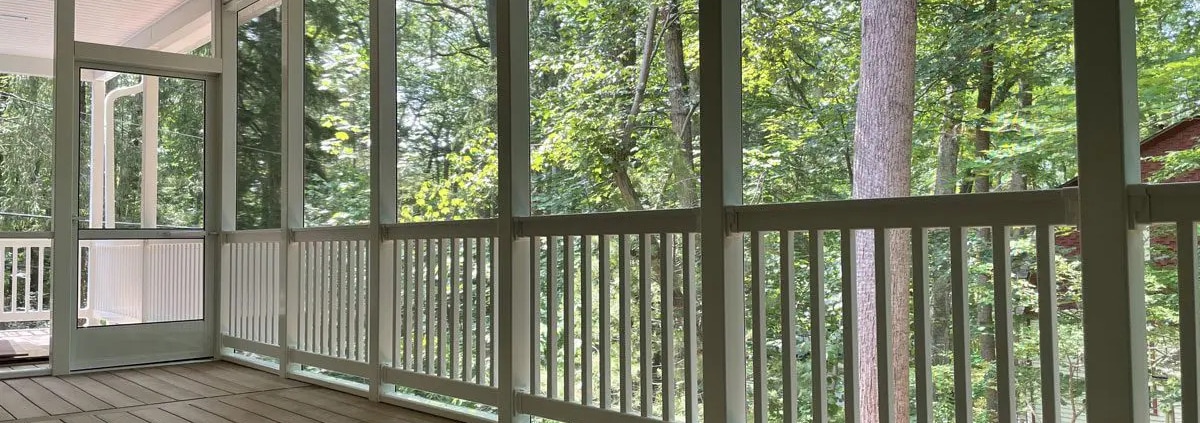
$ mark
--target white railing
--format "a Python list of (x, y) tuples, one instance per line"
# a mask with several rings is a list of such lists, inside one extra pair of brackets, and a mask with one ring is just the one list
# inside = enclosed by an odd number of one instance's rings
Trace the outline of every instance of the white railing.
[(412, 394), (411, 389), (462, 399), (477, 404), (494, 406), (497, 393), (497, 343), (499, 336), (496, 321), (497, 312), (494, 294), (497, 281), (497, 249), (494, 220), (435, 224), (398, 225), (386, 231), (384, 247), (392, 253), (387, 257), (393, 289), (393, 298), (383, 299), (390, 313), (389, 356), (393, 358), (383, 377), (385, 383), (397, 385), (401, 394)]
[[(1165, 349), (1166, 357), (1154, 357), (1150, 364), (1156, 377), (1151, 379), (1152, 421), (1160, 421), (1170, 415), (1170, 421), (1193, 421), (1200, 415), (1200, 286), (1197, 269), (1199, 247), (1196, 224), (1200, 221), (1200, 208), (1196, 208), (1196, 199), (1200, 197), (1200, 182), (1134, 186), (1129, 190), (1138, 206), (1134, 212), (1135, 222), (1145, 225), (1167, 226), (1166, 234), (1158, 234), (1150, 231), (1147, 244), (1167, 251), (1167, 257), (1147, 257), (1147, 265), (1169, 270), (1173, 265), (1175, 272), (1173, 282), (1176, 286), (1174, 292), (1157, 293), (1158, 297), (1177, 299), (1173, 306), (1178, 307), (1178, 327), (1174, 331), (1179, 343), (1172, 345), (1161, 345), (1164, 340), (1150, 341), (1150, 355), (1154, 356), (1155, 347)], [(1176, 385), (1177, 392), (1157, 392), (1159, 385)], [(1176, 364), (1160, 365), (1156, 361)], [(1170, 373), (1169, 377), (1163, 378), (1161, 373)], [(1155, 295), (1147, 289), (1147, 297)]]
[(531, 279), (529, 302), (535, 311), (530, 326), (531, 389), (521, 400), (522, 412), (557, 420), (573, 420), (571, 416), (602, 412), (594, 418), (630, 416), (669, 421), (696, 421), (700, 415), (700, 345), (699, 338), (698, 217), (695, 210), (669, 210), (622, 214), (532, 217), (521, 220), (520, 233), (529, 239)]
[[(1074, 190), (1055, 191), (744, 207), (736, 209), (738, 230), (749, 238), (747, 357), (752, 370), (747, 373), (749, 387), (748, 416), (758, 423), (782, 417), (784, 421), (828, 421), (835, 405), (847, 421), (855, 421), (867, 411), (884, 421), (909, 406), (896, 404), (895, 374), (909, 372), (909, 367), (896, 368), (892, 360), (895, 344), (892, 306), (896, 303), (889, 256), (895, 238), (907, 239), (911, 259), (915, 382), (913, 392), (916, 421), (972, 421), (981, 413), (995, 412), (999, 421), (1061, 421), (1057, 282), (1054, 269), (1056, 227), (1077, 224), (1073, 215)], [(1014, 313), (1011, 241), (1016, 230), (1034, 242), (1034, 279), (1037, 283), (1037, 313), (1040, 339), (1034, 365), (1042, 374), (1038, 398), (1025, 398), (1041, 415), (1018, 413), (1013, 336)], [(953, 415), (935, 415), (931, 291), (933, 279), (949, 280), (951, 303), (951, 339), (953, 401)], [(990, 364), (995, 369), (993, 379), (985, 382), (995, 393), (995, 409), (977, 409), (971, 398), (981, 375), (972, 373), (976, 364), (971, 352), (983, 328), (985, 332), (997, 334)], [(859, 295), (858, 238), (865, 238), (874, 255), (874, 297)], [(860, 356), (861, 300), (874, 305), (865, 320), (873, 324), (877, 338), (867, 363), (854, 358)], [(976, 321), (978, 306), (971, 306), (971, 286), (983, 283), (989, 287), (988, 297), (994, 301), (991, 325)], [(928, 243), (935, 232), (948, 238), (949, 264), (935, 273)], [(842, 344), (832, 346), (827, 339), (827, 317), (836, 310)], [(802, 386), (796, 361), (783, 358), (808, 355), (810, 368), (807, 386)], [(877, 386), (878, 397), (865, 398), (859, 385), (865, 372)], [(989, 280), (979, 282), (968, 269), (991, 264)], [(840, 302), (833, 311), (825, 300), (832, 287), (840, 292)], [(841, 365), (835, 368), (827, 361), (830, 356), (840, 357)], [(990, 263), (978, 262), (974, 255), (991, 255)], [(776, 318), (781, 329), (778, 333), (768, 329)], [(971, 246), (971, 231), (978, 248)], [(778, 318), (767, 311), (779, 310)], [(782, 375), (768, 369), (782, 369)]]
[(81, 247), (88, 251), (86, 274), (87, 291), (91, 302), (91, 317), (97, 320), (88, 324), (103, 325), (195, 320), (203, 318), (203, 240), (125, 240), (81, 241)]
[(0, 322), (23, 321), (50, 321), (49, 264), (51, 241), (47, 239), (0, 239), (0, 288)]
[[(297, 299), (299, 303), (299, 331), (296, 340), (297, 352), (314, 358), (313, 365), (350, 374), (361, 374), (356, 363), (365, 363), (367, 358), (367, 316), (368, 311), (367, 266), (367, 240), (356, 240), (352, 237), (304, 241), (297, 242), (299, 263)], [(335, 359), (343, 365), (319, 365), (323, 360), (314, 356)]]
[[(80, 317), (90, 325), (123, 324), (201, 319), (203, 315), (203, 240), (117, 240), (113, 241), (80, 241)], [(0, 270), (4, 289), (0, 296), (0, 322), (50, 320), (50, 252), (52, 241), (48, 239), (2, 239), (0, 243), (0, 256), (3, 260)]]
[(222, 334), (256, 343), (274, 346), (278, 346), (279, 281), (281, 245), (278, 230), (259, 237), (246, 237), (229, 241), (223, 248), (223, 260), (226, 264), (222, 285)]
[[(1064, 259), (1054, 243), (1062, 228), (1077, 225), (1077, 191), (1067, 190), (736, 207), (727, 208), (728, 232), (744, 241), (744, 277), (745, 308), (747, 417), (751, 421), (822, 421), (874, 411), (885, 416), (902, 408), (891, 394), (895, 374), (910, 372), (886, 359), (896, 350), (890, 306), (894, 294), (886, 264), (892, 238), (906, 239), (911, 261), (912, 349), (912, 414), (917, 421), (972, 420), (991, 413), (999, 421), (1060, 421), (1081, 416), (1068, 408), (1069, 387), (1061, 382), (1068, 365), (1059, 344), (1060, 287), (1055, 263)], [(498, 220), (390, 225), (381, 230), (380, 297), (372, 307), (368, 258), (373, 234), (364, 227), (296, 231), (285, 249), (280, 231), (233, 233), (227, 237), (224, 312), (225, 344), (287, 361), (286, 375), (303, 375), (305, 366), (329, 370), (388, 388), (383, 395), (416, 396), (485, 412), (501, 407), (500, 359), (505, 340), (498, 328), (499, 224)], [(513, 263), (517, 278), (527, 273), (530, 288), (516, 301), (531, 308), (523, 362), (508, 364), (528, 371), (529, 386), (516, 392), (515, 412), (557, 420), (703, 421), (703, 366), (731, 365), (704, 361), (702, 344), (699, 215), (696, 209), (613, 214), (517, 218), (513, 222), (523, 263)], [(1171, 186), (1148, 189), (1152, 199), (1137, 221), (1177, 223), (1182, 326), (1183, 381), (1197, 380), (1195, 321), (1200, 321), (1195, 292), (1195, 222), (1200, 216), (1190, 204), (1200, 188)], [(941, 351), (933, 343), (933, 281), (949, 286), (948, 345)], [(875, 297), (859, 296), (858, 274), (865, 270), (854, 253), (865, 245), (881, 258), (874, 269)], [(874, 358), (859, 362), (858, 326), (864, 317), (879, 329)], [(1032, 349), (1017, 351), (1013, 323), (1023, 318), (1036, 328)], [(379, 314), (378, 343), (382, 374), (369, 367), (371, 314)], [(882, 394), (869, 398), (858, 394), (860, 376), (872, 372)], [(293, 256), (293, 288), (283, 289), (278, 273), (286, 253)], [(983, 408), (970, 399), (981, 382), (989, 387), (996, 405)], [(995, 333), (993, 352), (979, 364), (977, 342), (986, 333)], [(983, 296), (993, 303), (988, 322), (982, 324), (972, 296)], [(1035, 387), (1016, 385), (1018, 365), (1037, 374)], [(1034, 289), (1021, 309), (1013, 294), (1016, 283)], [(872, 300), (874, 316), (861, 316), (863, 300)], [(1196, 387), (1185, 383), (1183, 410)], [(294, 314), (279, 310), (285, 292)]]

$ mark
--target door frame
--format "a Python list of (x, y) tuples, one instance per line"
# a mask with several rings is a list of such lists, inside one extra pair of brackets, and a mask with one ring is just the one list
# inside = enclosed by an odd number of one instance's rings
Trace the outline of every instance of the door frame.
[[(72, 263), (54, 266), (52, 292), (55, 305), (52, 309), (51, 372), (59, 375), (103, 367), (144, 364), (149, 362), (213, 357), (216, 350), (219, 321), (219, 287), (221, 215), (223, 194), (222, 155), (225, 133), (223, 126), (223, 61), (219, 56), (225, 44), (220, 30), (223, 13), (220, 0), (214, 0), (212, 57), (189, 55), (78, 42), (74, 40), (75, 3), (70, 0), (56, 0), (55, 65), (55, 113), (53, 238), (52, 263)], [(202, 320), (181, 323), (194, 334), (203, 334), (187, 351), (176, 354), (159, 354), (150, 359), (133, 362), (121, 359), (119, 354), (110, 359), (91, 359), (80, 362), (82, 348), (93, 348), (77, 326), (80, 278), (78, 265), (80, 233), (78, 225), (80, 159), (80, 75), (82, 69), (89, 69), (199, 80), (204, 82), (204, 183), (204, 229), (186, 234), (160, 230), (113, 230), (113, 237), (164, 238), (204, 238), (203, 276), (204, 316)], [(158, 335), (153, 328), (170, 328), (171, 324), (146, 324), (125, 327), (85, 328), (86, 331), (106, 331), (120, 341)]]

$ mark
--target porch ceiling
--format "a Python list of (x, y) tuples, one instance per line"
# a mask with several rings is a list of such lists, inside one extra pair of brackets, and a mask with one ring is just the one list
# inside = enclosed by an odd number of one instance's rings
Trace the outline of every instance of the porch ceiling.
[[(210, 32), (212, 0), (76, 0), (76, 39), (85, 42), (153, 49), (172, 52), (185, 52), (200, 46), (206, 41)], [(47, 74), (50, 61), (53, 57), (54, 27), (54, 0), (0, 0), (0, 72)]]

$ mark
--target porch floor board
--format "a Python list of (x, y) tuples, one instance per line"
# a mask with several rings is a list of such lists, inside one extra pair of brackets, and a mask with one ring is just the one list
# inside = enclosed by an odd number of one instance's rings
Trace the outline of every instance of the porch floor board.
[(277, 422), (281, 423), (332, 422), (358, 423), (363, 422), (444, 423), (449, 420), (394, 406), (372, 402), (360, 397), (291, 380), (282, 379), (274, 375), (227, 362), (209, 362), (140, 369), (83, 374), (64, 377), (44, 377), (0, 380), (0, 422), (165, 423), (204, 423)]

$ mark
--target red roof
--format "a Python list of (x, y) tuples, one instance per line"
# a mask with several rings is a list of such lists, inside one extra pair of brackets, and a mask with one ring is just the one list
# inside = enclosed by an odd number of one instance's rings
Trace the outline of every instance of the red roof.
[[(1200, 138), (1200, 115), (1183, 120), (1160, 131), (1148, 137), (1141, 142), (1140, 153), (1142, 160), (1141, 178), (1143, 182), (1147, 182), (1151, 176), (1163, 168), (1160, 162), (1144, 160), (1150, 157), (1159, 157), (1171, 152), (1192, 149)], [(1174, 177), (1162, 182), (1191, 182), (1200, 181), (1200, 168)], [(1061, 187), (1070, 187), (1078, 185), (1078, 176), (1064, 183)]]

